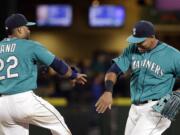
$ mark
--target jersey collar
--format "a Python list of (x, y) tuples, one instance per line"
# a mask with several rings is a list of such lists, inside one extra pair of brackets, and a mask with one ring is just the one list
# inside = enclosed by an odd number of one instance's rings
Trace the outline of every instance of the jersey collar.
[(158, 42), (156, 46), (156, 47), (149, 51), (151, 53), (157, 52), (165, 48), (167, 46), (164, 46), (164, 43), (159, 41)]

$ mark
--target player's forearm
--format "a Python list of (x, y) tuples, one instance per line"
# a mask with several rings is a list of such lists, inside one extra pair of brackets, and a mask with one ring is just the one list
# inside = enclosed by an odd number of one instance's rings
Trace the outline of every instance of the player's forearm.
[(78, 71), (74, 68), (73, 67), (69, 67), (68, 65), (68, 70), (64, 76), (67, 78), (71, 79), (72, 80), (76, 78), (77, 76)]
[(115, 84), (117, 79), (117, 77), (116, 73), (112, 72), (107, 72), (109, 73), (106, 73), (105, 77), (105, 81), (110, 80)]
[(117, 75), (122, 73), (121, 69), (120, 69), (116, 63), (114, 63), (114, 65), (113, 63), (107, 72), (105, 76), (105, 87), (106, 91), (113, 92), (113, 88), (115, 83), (116, 83), (117, 77)]
[(67, 71), (63, 76), (67, 78), (71, 76), (72, 75), (72, 71), (70, 67), (71, 66), (67, 66), (68, 70), (67, 68)]
[(105, 79), (105, 91), (109, 92), (113, 92), (113, 88), (115, 83), (116, 83), (117, 77), (116, 73), (112, 72), (108, 72), (107, 74), (106, 72)]
[(61, 60), (56, 57), (55, 57), (51, 65), (49, 66), (51, 67), (58, 73), (63, 76), (70, 79), (73, 79), (77, 77), (77, 73), (74, 69), (73, 71), (72, 68), (62, 60)]

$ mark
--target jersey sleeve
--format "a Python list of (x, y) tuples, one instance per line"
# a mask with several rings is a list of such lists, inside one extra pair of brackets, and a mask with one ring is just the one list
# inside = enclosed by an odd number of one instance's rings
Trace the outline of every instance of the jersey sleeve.
[(129, 69), (131, 62), (131, 50), (130, 52), (131, 48), (129, 47), (125, 49), (124, 49), (123, 53), (118, 57), (113, 59), (113, 63), (114, 61), (122, 71), (123, 73), (127, 71)]
[(44, 63), (44, 64), (49, 66), (53, 61), (55, 57), (55, 55), (45, 48), (45, 47), (38, 43), (35, 43), (35, 46), (33, 47), (34, 49), (33, 53), (34, 57), (34, 59), (43, 63)]

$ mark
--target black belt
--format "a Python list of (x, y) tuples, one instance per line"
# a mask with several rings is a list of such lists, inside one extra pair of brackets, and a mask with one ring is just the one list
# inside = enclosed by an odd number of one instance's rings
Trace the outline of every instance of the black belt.
[(160, 99), (150, 99), (152, 100), (141, 101), (137, 102), (133, 102), (133, 104), (137, 105), (144, 104), (148, 103), (152, 101), (158, 101)]

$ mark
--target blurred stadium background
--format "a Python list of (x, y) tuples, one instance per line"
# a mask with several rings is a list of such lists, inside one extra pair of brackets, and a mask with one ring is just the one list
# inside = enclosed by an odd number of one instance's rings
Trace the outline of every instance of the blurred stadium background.
[[(77, 65), (79, 71), (88, 74), (88, 84), (84, 86), (77, 86), (73, 88), (68, 80), (66, 80), (57, 75), (54, 71), (43, 65), (39, 65), (39, 70), (38, 87), (36, 93), (51, 102), (60, 112), (64, 117), (69, 127), (72, 131), (73, 135), (123, 135), (126, 120), (130, 104), (129, 93), (129, 77), (128, 73), (118, 79), (113, 95), (114, 97), (114, 105), (112, 110), (100, 115), (95, 112), (94, 104), (103, 91), (104, 90), (103, 81), (105, 71), (107, 70), (111, 63), (111, 59), (118, 56), (127, 45), (126, 38), (131, 34), (131, 30), (135, 22), (142, 19), (152, 21), (155, 25), (158, 39), (167, 43), (180, 50), (180, 0), (7, 0), (0, 3), (0, 39), (5, 38), (4, 20), (7, 16), (13, 13), (21, 13), (27, 16), (28, 20), (32, 20), (37, 22), (37, 26), (31, 28), (31, 39), (39, 41), (46, 46), (49, 50), (53, 52), (59, 57), (65, 60), (71, 65)], [(176, 121), (172, 125), (163, 135), (178, 135), (180, 131), (178, 127), (180, 123), (180, 117), (178, 116)], [(30, 135), (51, 135), (48, 130), (33, 126), (30, 127)], [(174, 89), (180, 87), (180, 80), (177, 80)]]

